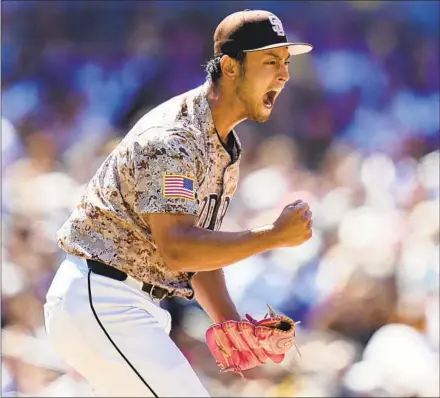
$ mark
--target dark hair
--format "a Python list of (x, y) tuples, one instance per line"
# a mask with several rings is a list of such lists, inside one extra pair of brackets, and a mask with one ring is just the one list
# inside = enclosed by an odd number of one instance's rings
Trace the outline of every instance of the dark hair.
[[(221, 77), (222, 73), (220, 61), (221, 61), (222, 55), (218, 55), (220, 56), (215, 56), (208, 60), (204, 67), (207, 74), (207, 78), (215, 84), (216, 84)], [(243, 69), (243, 66), (246, 54), (240, 51), (237, 55), (230, 57), (237, 60), (240, 64)]]

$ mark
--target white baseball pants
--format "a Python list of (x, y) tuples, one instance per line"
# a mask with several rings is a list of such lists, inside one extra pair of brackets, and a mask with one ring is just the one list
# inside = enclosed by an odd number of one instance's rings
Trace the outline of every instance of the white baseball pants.
[(46, 330), (49, 338), (62, 359), (89, 381), (96, 395), (110, 397), (209, 397), (209, 394), (182, 353), (169, 336), (171, 325), (171, 314), (159, 306), (145, 293), (127, 283), (90, 273), (86, 261), (72, 256), (67, 256), (59, 268), (46, 297), (46, 302), (44, 306)]

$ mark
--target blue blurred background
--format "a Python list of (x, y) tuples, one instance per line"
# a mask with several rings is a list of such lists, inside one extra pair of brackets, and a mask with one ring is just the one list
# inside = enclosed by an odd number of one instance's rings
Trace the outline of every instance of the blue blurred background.
[(244, 154), (238, 191), (223, 225), (223, 230), (238, 230), (271, 222), (285, 204), (298, 198), (309, 201), (315, 217), (314, 237), (300, 248), (272, 251), (226, 268), (231, 294), (242, 312), (263, 317), (266, 303), (302, 322), (297, 333), (301, 357), (293, 351), (282, 364), (262, 367), (257, 380), (244, 382), (232, 375), (220, 375), (204, 343), (204, 333), (210, 321), (196, 304), (177, 299), (166, 304), (174, 318), (172, 337), (184, 352), (213, 396), (344, 397), (439, 396), (439, 3), (435, 1), (224, 2), (10, 1), (1, 3), (2, 181), (2, 396), (75, 396), (91, 394), (87, 383), (58, 359), (45, 339), (42, 311), (45, 293), (63, 255), (55, 243), (55, 231), (67, 217), (86, 184), (103, 159), (142, 114), (167, 99), (205, 82), (204, 64), (212, 54), (212, 35), (218, 23), (228, 14), (245, 8), (270, 10), (281, 18), (289, 38), (313, 43), (314, 51), (292, 59), (290, 80), (269, 122), (261, 126), (247, 122), (236, 128), (243, 142)]

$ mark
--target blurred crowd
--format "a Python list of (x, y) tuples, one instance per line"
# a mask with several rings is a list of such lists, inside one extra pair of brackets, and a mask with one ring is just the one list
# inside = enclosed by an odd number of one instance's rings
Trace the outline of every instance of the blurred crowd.
[(2, 265), (1, 317), (2, 337), (2, 396), (91, 396), (88, 384), (60, 360), (45, 338), (42, 307), (46, 291), (64, 255), (56, 245), (55, 232), (68, 215), (92, 174), (140, 115), (165, 100), (203, 83), (205, 76), (203, 66), (212, 54), (212, 34), (219, 21), (231, 12), (247, 8), (268, 9), (280, 15), (289, 38), (313, 43), (313, 53), (292, 58), (291, 78), (267, 124), (244, 123), (237, 128), (244, 150), (238, 192), (224, 221), (223, 230), (238, 230), (272, 222), (284, 205), (299, 198), (309, 202), (314, 215), (314, 237), (301, 247), (268, 252), (235, 264), (225, 270), (231, 294), (241, 312), (264, 317), (267, 303), (298, 321), (297, 342), (300, 354), (293, 350), (281, 365), (269, 364), (253, 373), (253, 379), (245, 381), (232, 374), (220, 374), (205, 344), (203, 334), (211, 322), (196, 303), (177, 299), (164, 303), (173, 315), (172, 339), (179, 345), (213, 396), (322, 397), (439, 397), (439, 163), (439, 3), (418, 1), (392, 2), (250, 2), (108, 2), (2, 1), (2, 211)]

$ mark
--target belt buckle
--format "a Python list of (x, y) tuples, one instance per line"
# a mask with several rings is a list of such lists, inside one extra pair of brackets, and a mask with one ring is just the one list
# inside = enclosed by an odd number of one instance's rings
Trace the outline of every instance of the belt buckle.
[(154, 300), (158, 302), (162, 301), (167, 295), (166, 291), (160, 298), (154, 296), (154, 289), (157, 287), (154, 285), (153, 284), (148, 294)]

